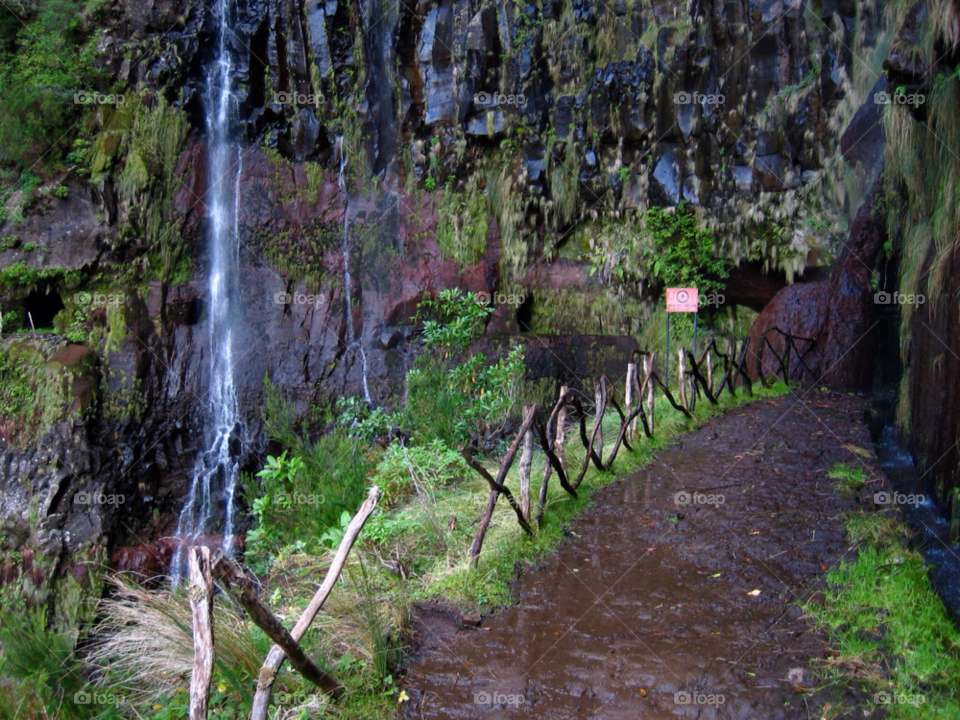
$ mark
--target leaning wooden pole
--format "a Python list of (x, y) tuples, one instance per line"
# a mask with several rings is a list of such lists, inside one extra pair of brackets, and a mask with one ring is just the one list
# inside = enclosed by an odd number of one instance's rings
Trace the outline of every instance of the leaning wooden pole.
[(336, 678), (319, 667), (310, 659), (280, 621), (261, 600), (255, 585), (232, 558), (222, 557), (216, 564), (215, 569), (218, 579), (231, 591), (252, 621), (281, 648), (293, 667), (305, 678), (327, 694), (335, 698), (340, 697), (345, 689)]
[(188, 556), (190, 589), (190, 605), (193, 623), (194, 660), (190, 686), (190, 720), (206, 720), (208, 713), (208, 703), (213, 670), (215, 660), (213, 614), (214, 585), (212, 580), (210, 551), (209, 547), (190, 547)]
[[(373, 486), (368, 495), (349, 524), (334, 557), (328, 572), (313, 598), (290, 634), (294, 641), (299, 642), (316, 617), (339, 578), (349, 553), (363, 526), (376, 507), (381, 492), (377, 486)], [(277, 645), (273, 645), (260, 671), (251, 714), (251, 720), (266, 720), (269, 708), (269, 700), (276, 676), (286, 656), (283, 649)]]
[[(636, 383), (637, 365), (635, 362), (629, 362), (627, 367), (624, 402), (624, 409), (626, 414), (630, 415), (633, 408), (634, 396), (634, 387)], [(636, 427), (635, 423), (627, 430), (627, 439), (634, 439), (636, 434)], [(642, 401), (638, 397), (638, 403)]]

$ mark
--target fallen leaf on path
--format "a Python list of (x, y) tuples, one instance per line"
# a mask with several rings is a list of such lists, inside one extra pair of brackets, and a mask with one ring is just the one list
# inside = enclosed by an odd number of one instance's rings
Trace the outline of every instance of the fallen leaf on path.
[(715, 578), (720, 577), (722, 573), (718, 572), (718, 573), (712, 575), (709, 577)]
[(754, 597), (758, 596), (761, 592), (759, 589), (755, 589), (748, 592), (746, 593), (750, 596)]
[(643, 697), (646, 697), (647, 693), (645, 689), (641, 687), (641, 688), (637, 689), (639, 690), (639, 694)]

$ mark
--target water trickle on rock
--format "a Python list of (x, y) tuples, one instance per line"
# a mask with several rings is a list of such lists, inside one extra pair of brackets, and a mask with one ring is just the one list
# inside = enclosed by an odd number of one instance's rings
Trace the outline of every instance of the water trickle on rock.
[(357, 338), (357, 330), (353, 316), (353, 281), (350, 266), (351, 262), (349, 243), (349, 210), (350, 198), (347, 188), (345, 173), (347, 161), (344, 139), (341, 135), (338, 140), (340, 156), (338, 179), (338, 185), (344, 197), (344, 211), (342, 241), (342, 252), (345, 310), (345, 320), (347, 335), (347, 350), (358, 352), (361, 364), (361, 376), (364, 398), (369, 405), (373, 405), (368, 383), (368, 366), (366, 354), (362, 342), (362, 338)]

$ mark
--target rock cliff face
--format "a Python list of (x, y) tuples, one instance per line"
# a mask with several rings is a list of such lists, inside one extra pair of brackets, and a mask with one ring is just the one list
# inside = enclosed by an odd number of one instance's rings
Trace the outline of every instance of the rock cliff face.
[[(652, 311), (647, 285), (593, 272), (591, 255), (617, 256), (617, 226), (632, 230), (648, 206), (689, 204), (715, 233), (718, 254), (744, 267), (732, 278), (732, 297), (757, 310), (787, 281), (837, 254), (827, 214), (818, 199), (838, 142), (856, 14), (851, 4), (768, 1), (698, 2), (551, 0), (526, 5), (468, 0), (391, 4), (381, 0), (238, 1), (239, 19), (228, 41), (235, 61), (240, 163), (228, 178), (213, 177), (206, 160), (202, 98), (217, 37), (211, 5), (163, 0), (112, 5), (99, 45), (99, 67), (128, 96), (125, 105), (98, 107), (92, 121), (87, 177), (66, 176), (67, 197), (49, 196), (37, 212), (0, 229), (19, 240), (0, 249), (0, 268), (24, 267), (21, 280), (3, 283), (1, 304), (21, 319), (45, 317), (64, 335), (76, 316), (97, 354), (88, 408), (2, 450), (0, 486), (19, 488), (4, 496), (2, 511), (11, 549), (33, 546), (54, 566), (109, 543), (167, 534), (203, 436), (206, 336), (206, 192), (213, 182), (236, 182), (239, 189), (242, 307), (236, 382), (243, 415), (257, 428), (265, 375), (283, 388), (306, 418), (311, 406), (360, 392), (360, 362), (345, 341), (349, 312), (368, 358), (371, 392), (379, 403), (393, 399), (418, 348), (412, 317), (421, 296), (454, 286), (516, 298), (498, 305), (489, 332), (636, 334)], [(605, 364), (562, 337), (553, 342), (581, 372)], [(124, 494), (124, 506), (77, 504), (80, 491)], [(343, 297), (344, 233), (351, 250), (353, 297)], [(83, 292), (116, 292), (122, 300), (94, 310)], [(248, 464), (264, 449), (255, 431)], [(627, 337), (596, 345), (633, 348)], [(554, 368), (541, 351), (532, 367)], [(29, 250), (34, 238), (48, 250)]]

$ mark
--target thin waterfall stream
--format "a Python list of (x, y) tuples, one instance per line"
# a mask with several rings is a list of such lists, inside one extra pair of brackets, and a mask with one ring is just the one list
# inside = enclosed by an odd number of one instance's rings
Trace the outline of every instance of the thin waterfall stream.
[(347, 335), (347, 350), (356, 349), (359, 353), (361, 365), (361, 376), (364, 398), (368, 405), (373, 405), (368, 383), (368, 366), (366, 354), (361, 339), (357, 338), (357, 334), (353, 316), (353, 280), (350, 268), (351, 261), (349, 243), (349, 212), (350, 198), (347, 188), (345, 173), (347, 160), (343, 136), (338, 139), (340, 158), (338, 178), (338, 185), (344, 197), (344, 211), (342, 241), (342, 252), (345, 310), (345, 319)]
[[(209, 532), (211, 522), (222, 517), (223, 551), (229, 554), (232, 549), (235, 526), (235, 494), (239, 478), (239, 459), (245, 428), (239, 413), (234, 377), (234, 350), (235, 304), (238, 293), (239, 238), (238, 225), (242, 157), (240, 145), (231, 142), (231, 126), (236, 117), (237, 103), (231, 87), (234, 65), (228, 41), (233, 8), (228, 0), (217, 0), (215, 11), (219, 21), (219, 42), (217, 58), (213, 64), (205, 105), (209, 142), (208, 154), (209, 240), (210, 246), (209, 313), (208, 380), (206, 426), (208, 441), (205, 451), (197, 456), (187, 500), (179, 516), (176, 536), (182, 540), (172, 572), (175, 583), (182, 577), (185, 549)], [(232, 172), (233, 183), (226, 181)]]

